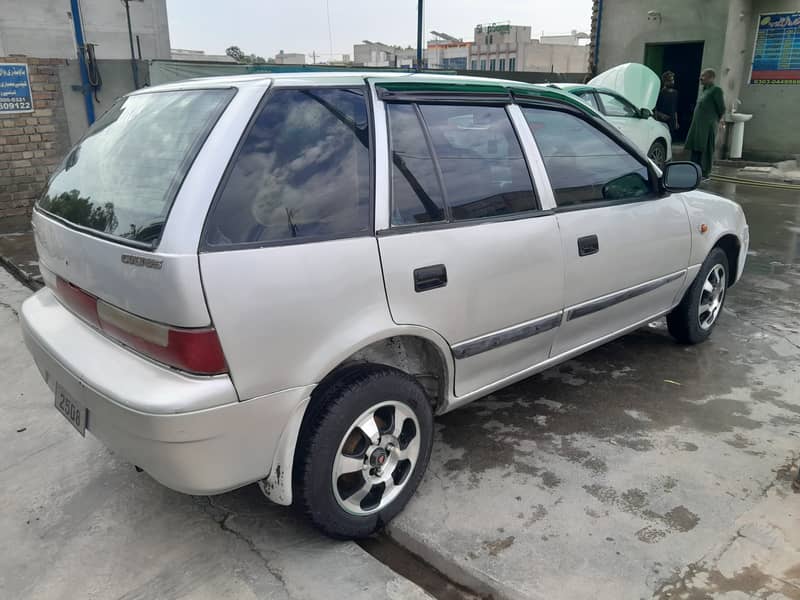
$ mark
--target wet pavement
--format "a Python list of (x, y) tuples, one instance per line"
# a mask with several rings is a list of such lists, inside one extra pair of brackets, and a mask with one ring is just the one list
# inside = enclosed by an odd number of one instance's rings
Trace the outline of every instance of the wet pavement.
[[(751, 250), (744, 279), (731, 290), (723, 318), (710, 341), (697, 347), (681, 347), (668, 338), (663, 321), (437, 419), (437, 438), (429, 471), (415, 497), (389, 529), (394, 539), (476, 593), (501, 598), (657, 598), (800, 598), (800, 497), (789, 490), (800, 454), (800, 192), (712, 181), (710, 189), (735, 198), (743, 205), (751, 228)], [(266, 504), (254, 486), (212, 498), (194, 498), (171, 492), (116, 458), (91, 437), (76, 443), (75, 433), (52, 408), (52, 397), (21, 344), (15, 313), (28, 291), (0, 272), (0, 400), (6, 425), (0, 432), (0, 538), (15, 551), (0, 553), (0, 598), (122, 598), (425, 598), (424, 592), (355, 545), (335, 543), (320, 536), (290, 510)]]
[(324, 538), (292, 510), (269, 503), (255, 485), (212, 498), (187, 496), (167, 489), (115, 456), (90, 434), (83, 440), (53, 407), (53, 394), (45, 384), (23, 344), (18, 323), (19, 305), (31, 292), (0, 268), (0, 439), (0, 599), (193, 600), (285, 600), (350, 599), (431, 600), (431, 596), (351, 542), (343, 543)]
[(500, 597), (519, 598), (800, 598), (800, 497), (789, 489), (800, 451), (800, 192), (711, 182), (709, 189), (737, 199), (744, 207), (751, 229), (751, 250), (743, 281), (730, 291), (725, 313), (711, 340), (697, 347), (679, 346), (668, 336), (664, 320), (438, 419), (436, 444), (428, 475), (407, 508), (390, 527), (390, 534), (455, 579)]

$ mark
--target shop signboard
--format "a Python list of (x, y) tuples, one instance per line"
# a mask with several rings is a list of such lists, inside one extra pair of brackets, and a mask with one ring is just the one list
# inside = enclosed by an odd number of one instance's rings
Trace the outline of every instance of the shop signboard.
[(27, 113), (34, 111), (28, 69), (28, 65), (23, 63), (0, 63), (0, 115), (14, 113)]
[(800, 12), (786, 12), (782, 13), (767, 13), (759, 15), (750, 81), (751, 84), (777, 84), (800, 85)]

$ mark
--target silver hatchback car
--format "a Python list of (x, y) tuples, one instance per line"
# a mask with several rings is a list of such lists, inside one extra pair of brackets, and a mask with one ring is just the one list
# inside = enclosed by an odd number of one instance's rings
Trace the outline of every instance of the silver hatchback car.
[(34, 210), (33, 226), (46, 287), (24, 302), (21, 318), (26, 342), (55, 398), (55, 406), (83, 436), (87, 431), (166, 486), (189, 494), (214, 494), (256, 482), (273, 502), (299, 505), (319, 528), (334, 537), (365, 537), (401, 511), (423, 476), (433, 445), (433, 417), (570, 358), (665, 315), (671, 332), (682, 343), (702, 342), (715, 327), (728, 288), (742, 275), (749, 233), (741, 207), (726, 199), (695, 190), (700, 173), (693, 163), (669, 163), (662, 172), (590, 106), (559, 90), (514, 82), (422, 74), (316, 73), (202, 79), (139, 90), (121, 99), (66, 156)]

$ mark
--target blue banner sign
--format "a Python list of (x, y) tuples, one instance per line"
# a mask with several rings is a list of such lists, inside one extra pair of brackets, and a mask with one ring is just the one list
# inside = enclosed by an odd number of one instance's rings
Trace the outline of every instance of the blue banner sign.
[(800, 84), (800, 12), (760, 14), (759, 19), (750, 82), (752, 84)]
[(21, 113), (33, 112), (34, 108), (27, 64), (7, 63), (0, 63), (0, 114)]

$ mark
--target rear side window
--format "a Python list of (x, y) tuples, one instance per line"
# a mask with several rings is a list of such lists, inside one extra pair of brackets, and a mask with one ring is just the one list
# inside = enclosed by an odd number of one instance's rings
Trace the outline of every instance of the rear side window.
[(504, 106), (446, 105), (421, 105), (420, 109), (429, 132), (431, 140), (441, 171), (446, 201), (454, 220), (475, 219), (508, 215), (537, 209), (531, 180), (520, 145)]
[(47, 189), (37, 204), (40, 209), (78, 226), (113, 236), (150, 244), (158, 242), (174, 198), (192, 162), (209, 132), (235, 92), (230, 88), (146, 93), (128, 96), (117, 103), (90, 128), (87, 134), (68, 154), (51, 179)]
[(402, 225), (440, 221), (445, 218), (442, 195), (435, 168), (415, 106), (411, 104), (389, 104), (387, 108), (389, 124), (392, 168), (392, 202), (391, 225)]
[(652, 192), (648, 169), (611, 138), (577, 116), (561, 111), (534, 108), (522, 108), (524, 114), (542, 155), (557, 205), (562, 206), (573, 206), (591, 202), (617, 200), (633, 200), (650, 196)]
[(361, 89), (318, 88), (314, 89), (290, 89), (273, 91), (253, 123), (234, 159), (208, 220), (206, 242), (210, 246), (288, 242), (299, 239), (343, 237), (368, 233), (370, 226), (370, 166), (368, 116), (364, 94)]

